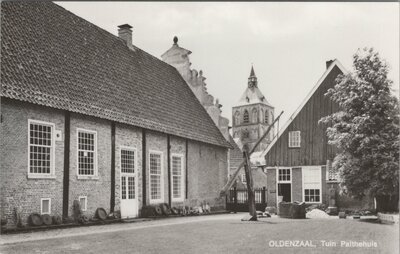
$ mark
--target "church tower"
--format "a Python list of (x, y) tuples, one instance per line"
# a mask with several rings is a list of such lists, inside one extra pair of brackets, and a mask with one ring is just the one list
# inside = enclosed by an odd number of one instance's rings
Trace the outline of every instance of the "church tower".
[[(247, 87), (237, 104), (237, 105), (232, 108), (232, 112), (233, 126), (232, 131), (233, 137), (236, 142), (241, 148), (246, 144), (248, 145), (250, 149), (254, 146), (258, 139), (263, 135), (274, 120), (274, 108), (266, 99), (258, 87), (258, 80), (252, 65)], [(255, 151), (263, 151), (272, 140), (274, 131), (272, 129), (265, 139), (260, 144)]]

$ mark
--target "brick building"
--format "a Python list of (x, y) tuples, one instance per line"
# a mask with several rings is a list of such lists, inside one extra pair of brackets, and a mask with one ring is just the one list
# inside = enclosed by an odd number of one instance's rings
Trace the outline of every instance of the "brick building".
[(143, 204), (168, 203), (174, 206), (187, 202), (193, 205), (206, 201), (214, 209), (224, 208), (225, 201), (219, 197), (219, 191), (227, 180), (228, 172), (227, 154), (230, 146), (209, 115), (176, 69), (133, 45), (130, 25), (119, 25), (118, 37), (98, 27), (51, 2), (1, 2), (1, 9), (1, 158), (0, 178), (1, 192), (1, 216), (12, 223), (15, 208), (21, 214), (24, 222), (31, 213), (71, 216), (73, 200), (78, 200), (87, 216), (93, 215), (97, 208), (102, 207), (108, 212), (120, 210), (123, 217), (138, 217)]

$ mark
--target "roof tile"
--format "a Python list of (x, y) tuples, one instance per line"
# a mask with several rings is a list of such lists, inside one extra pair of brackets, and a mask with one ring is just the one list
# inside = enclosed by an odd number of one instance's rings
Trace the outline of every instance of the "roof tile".
[(121, 39), (98, 27), (51, 2), (2, 2), (1, 4), (2, 39), (1, 44), (1, 96), (70, 111), (137, 126), (219, 146), (231, 147), (176, 69), (133, 45), (134, 50), (129, 49)]

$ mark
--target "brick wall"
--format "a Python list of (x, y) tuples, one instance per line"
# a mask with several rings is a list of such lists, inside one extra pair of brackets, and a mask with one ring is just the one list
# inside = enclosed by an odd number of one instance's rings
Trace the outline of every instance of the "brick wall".
[(1, 154), (0, 160), (1, 162), (0, 177), (1, 193), (1, 216), (7, 218), (8, 223), (15, 223), (13, 213), (14, 208), (18, 208), (21, 213), (23, 223), (25, 223), (29, 215), (33, 212), (40, 213), (41, 198), (51, 198), (51, 215), (62, 215), (63, 167), (63, 163), (64, 141), (55, 141), (55, 176), (51, 179), (34, 179), (28, 178), (28, 119), (37, 120), (54, 123), (56, 130), (61, 130), (64, 134), (64, 115), (62, 111), (10, 100), (1, 98), (1, 112), (2, 118), (1, 127), (2, 131), (0, 140)]
[(296, 201), (302, 202), (303, 201), (302, 184), (302, 169), (300, 168), (292, 168), (292, 187), (291, 185), (292, 191), (292, 200), (293, 202)]
[(189, 153), (188, 158), (188, 187), (189, 189), (188, 198), (192, 206), (197, 205), (204, 201), (209, 203), (214, 209), (221, 209), (225, 207), (225, 199), (220, 197), (219, 194), (222, 188), (225, 184), (228, 176), (227, 159), (227, 149), (209, 145), (202, 143), (193, 141), (189, 141), (188, 148)]
[[(109, 121), (77, 114), (71, 114), (70, 127), (70, 168), (69, 175), (70, 179), (69, 188), (69, 215), (73, 214), (72, 205), (73, 207), (73, 201), (78, 199), (79, 196), (87, 196), (87, 210), (85, 214), (93, 216), (97, 208), (104, 208), (108, 213), (110, 210), (111, 181), (111, 122)], [(98, 176), (91, 179), (79, 179), (78, 175), (77, 154), (77, 129), (79, 128), (97, 132), (97, 162)]]
[[(51, 215), (62, 215), (63, 194), (64, 156), (64, 139), (55, 142), (55, 176), (51, 179), (28, 179), (28, 119), (39, 120), (55, 124), (55, 130), (60, 130), (64, 136), (64, 124), (65, 116), (63, 111), (7, 99), (3, 99), (1, 103), (2, 109), (1, 138), (1, 168), (0, 172), (1, 194), (1, 216), (7, 218), (9, 223), (13, 223), (13, 210), (16, 206), (20, 210), (24, 223), (31, 212), (40, 212), (40, 198), (51, 198)], [(111, 122), (97, 118), (71, 113), (70, 124), (70, 154), (68, 214), (73, 215), (73, 201), (82, 196), (87, 196), (87, 210), (83, 213), (92, 217), (99, 206), (110, 212), (111, 186)], [(188, 145), (188, 201), (191, 206), (198, 205), (202, 202), (206, 201), (215, 209), (225, 208), (225, 199), (219, 197), (219, 192), (226, 182), (228, 176), (227, 149), (189, 140)], [(135, 127), (116, 123), (115, 150), (115, 210), (120, 210), (120, 150), (123, 145), (135, 148), (137, 153), (138, 193), (139, 213), (143, 202), (142, 197), (142, 129)], [(78, 176), (77, 147), (78, 143), (77, 134), (77, 128), (97, 132), (97, 176), (84, 179)], [(149, 150), (155, 150), (163, 153), (163, 202), (168, 203), (169, 192), (168, 177), (168, 169), (167, 134), (146, 130), (146, 204), (150, 202), (149, 175)], [(170, 136), (171, 154), (183, 154), (183, 167), (186, 167), (186, 139)], [(183, 202), (174, 202), (173, 205), (181, 205)]]
[(267, 206), (276, 206), (277, 202), (276, 198), (277, 194), (276, 183), (276, 169), (267, 169), (267, 187), (268, 191), (267, 198)]

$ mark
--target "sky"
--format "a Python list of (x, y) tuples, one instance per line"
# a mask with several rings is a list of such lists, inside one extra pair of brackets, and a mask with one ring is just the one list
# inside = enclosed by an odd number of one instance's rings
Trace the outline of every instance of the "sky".
[(301, 103), (326, 69), (325, 61), (337, 58), (347, 70), (352, 71), (352, 57), (358, 48), (374, 47), (388, 63), (390, 67), (389, 78), (393, 80), (394, 93), (398, 94), (399, 80), (399, 4), (371, 2), (366, 3), (300, 2), (166, 2), (55, 2), (68, 10), (117, 36), (118, 25), (127, 23), (133, 26), (133, 44), (160, 59), (162, 54), (172, 46), (174, 36), (179, 37), (178, 45), (191, 51), (190, 59), (194, 70), (203, 70), (207, 85), (207, 91), (223, 105), (222, 114), (232, 122), (231, 112), (247, 86), (247, 81), (252, 63), (258, 79), (258, 86), (270, 104), (275, 107), (275, 116), (284, 111), (281, 121), (281, 127)]

